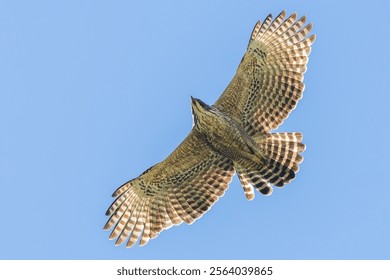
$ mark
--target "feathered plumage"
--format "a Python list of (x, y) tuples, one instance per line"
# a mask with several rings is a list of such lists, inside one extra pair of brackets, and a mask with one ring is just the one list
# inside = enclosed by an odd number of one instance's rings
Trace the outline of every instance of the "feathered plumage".
[(192, 98), (192, 107), (194, 118), (194, 127), (184, 141), (163, 161), (148, 169), (138, 177), (129, 181), (117, 189), (113, 195), (116, 199), (106, 213), (110, 218), (103, 229), (114, 228), (109, 239), (117, 238), (116, 245), (121, 244), (127, 240), (127, 247), (132, 247), (139, 238), (140, 245), (144, 245), (163, 230), (183, 222), (190, 224), (203, 215), (224, 193), (236, 171), (248, 200), (254, 199), (254, 189), (265, 195), (272, 194), (272, 186), (281, 187), (293, 180), (303, 159), (300, 154), (305, 148), (301, 133), (272, 133), (287, 117), (296, 106), (304, 89), (303, 78), (312, 44), (315, 39), (314, 34), (308, 37), (312, 24), (305, 25), (306, 17), (298, 19), (295, 12), (286, 19), (284, 10), (273, 20), (270, 14), (263, 23), (257, 22), (251, 35), (247, 50), (231, 82), (217, 101), (211, 107), (198, 99)]

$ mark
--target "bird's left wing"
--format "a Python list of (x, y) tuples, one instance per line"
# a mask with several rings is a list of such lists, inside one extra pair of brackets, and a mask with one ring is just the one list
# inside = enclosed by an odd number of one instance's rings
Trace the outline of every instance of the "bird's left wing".
[(115, 225), (109, 239), (117, 238), (116, 245), (122, 244), (128, 238), (127, 247), (132, 247), (141, 235), (140, 245), (145, 245), (151, 238), (155, 238), (160, 232), (183, 221), (190, 224), (200, 217), (223, 195), (235, 172), (231, 161), (213, 152), (197, 131), (192, 130), (188, 136), (169, 157), (147, 170), (138, 177), (126, 183), (117, 189), (113, 195), (116, 199), (106, 213), (110, 218), (103, 229), (110, 229)]
[(262, 24), (258, 22), (254, 28), (245, 54), (231, 82), (214, 105), (240, 123), (251, 136), (257, 132), (266, 133), (277, 128), (295, 107), (304, 89), (303, 78), (311, 49), (311, 45), (315, 39), (314, 35), (307, 37), (312, 28), (312, 24), (305, 25), (306, 16), (296, 20), (297, 15), (294, 13), (286, 19), (284, 10), (272, 21), (272, 15), (268, 16)]

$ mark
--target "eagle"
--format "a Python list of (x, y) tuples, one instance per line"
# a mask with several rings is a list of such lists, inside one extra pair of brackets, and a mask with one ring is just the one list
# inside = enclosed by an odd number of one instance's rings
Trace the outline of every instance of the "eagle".
[(164, 230), (184, 222), (190, 224), (200, 218), (224, 193), (236, 172), (246, 197), (250, 201), (255, 198), (255, 190), (266, 196), (270, 195), (275, 187), (282, 187), (293, 180), (303, 159), (301, 155), (306, 146), (302, 143), (302, 134), (298, 132), (271, 132), (280, 126), (301, 99), (304, 88), (303, 80), (315, 35), (309, 35), (313, 24), (306, 24), (306, 16), (297, 19), (297, 13), (292, 13), (288, 18), (283, 10), (277, 17), (267, 16), (263, 22), (258, 21), (254, 27), (245, 53), (232, 80), (213, 106), (191, 96), (193, 127), (189, 134), (179, 146), (164, 160), (154, 165), (135, 178), (122, 185), (113, 193), (114, 201), (106, 212), (109, 218), (104, 227), (105, 230), (113, 229), (108, 239), (117, 239), (115, 244), (119, 245), (127, 241), (126, 247), (131, 247), (139, 240), (140, 247), (146, 244)]

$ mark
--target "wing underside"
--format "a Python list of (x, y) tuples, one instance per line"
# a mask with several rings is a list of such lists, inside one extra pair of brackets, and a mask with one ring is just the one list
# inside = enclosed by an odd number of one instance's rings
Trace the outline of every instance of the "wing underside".
[(296, 106), (298, 101), (301, 97), (304, 89), (303, 78), (311, 49), (311, 45), (315, 39), (314, 35), (308, 36), (313, 24), (305, 24), (306, 20), (305, 16), (297, 20), (297, 15), (294, 13), (286, 19), (284, 10), (272, 21), (272, 15), (268, 16), (262, 24), (258, 22), (255, 26), (251, 35), (247, 50), (232, 80), (221, 96), (214, 105), (241, 123), (249, 134), (266, 133), (277, 128), (287, 118), (289, 114)]
[(107, 230), (114, 227), (109, 239), (117, 238), (116, 245), (120, 245), (128, 239), (127, 247), (133, 246), (140, 237), (140, 245), (145, 245), (150, 239), (155, 237), (163, 230), (183, 222), (190, 224), (203, 215), (224, 193), (234, 174), (233, 163), (228, 159), (216, 154), (202, 141), (197, 132), (193, 130), (177, 149), (165, 160), (149, 169), (140, 176), (128, 182), (119, 188), (113, 195), (116, 199), (106, 213), (110, 217), (104, 228)]

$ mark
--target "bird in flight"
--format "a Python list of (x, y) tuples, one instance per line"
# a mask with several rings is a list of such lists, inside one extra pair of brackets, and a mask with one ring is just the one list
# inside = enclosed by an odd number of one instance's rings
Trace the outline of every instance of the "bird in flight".
[(315, 35), (308, 36), (312, 28), (312, 23), (305, 25), (306, 17), (297, 18), (296, 12), (287, 17), (283, 10), (274, 20), (271, 14), (267, 16), (263, 23), (257, 22), (252, 32), (247, 49), (232, 80), (219, 98), (213, 105), (209, 105), (198, 99), (191, 97), (194, 123), (192, 130), (180, 145), (163, 161), (154, 165), (135, 178), (120, 186), (112, 195), (116, 198), (105, 214), (110, 217), (103, 229), (107, 230), (113, 228), (110, 239), (117, 239), (115, 244), (120, 245), (127, 240), (126, 247), (131, 247), (139, 240), (141, 246), (146, 244), (164, 230), (184, 222), (190, 224), (202, 216), (226, 191), (233, 175), (237, 173), (247, 199), (252, 200), (255, 195), (255, 189), (263, 195), (270, 195), (274, 187), (282, 187), (293, 180), (303, 159), (300, 153), (304, 151), (305, 145), (301, 143), (302, 134), (298, 132), (276, 133), (271, 131), (280, 126), (297, 104), (304, 90), (303, 77)]

